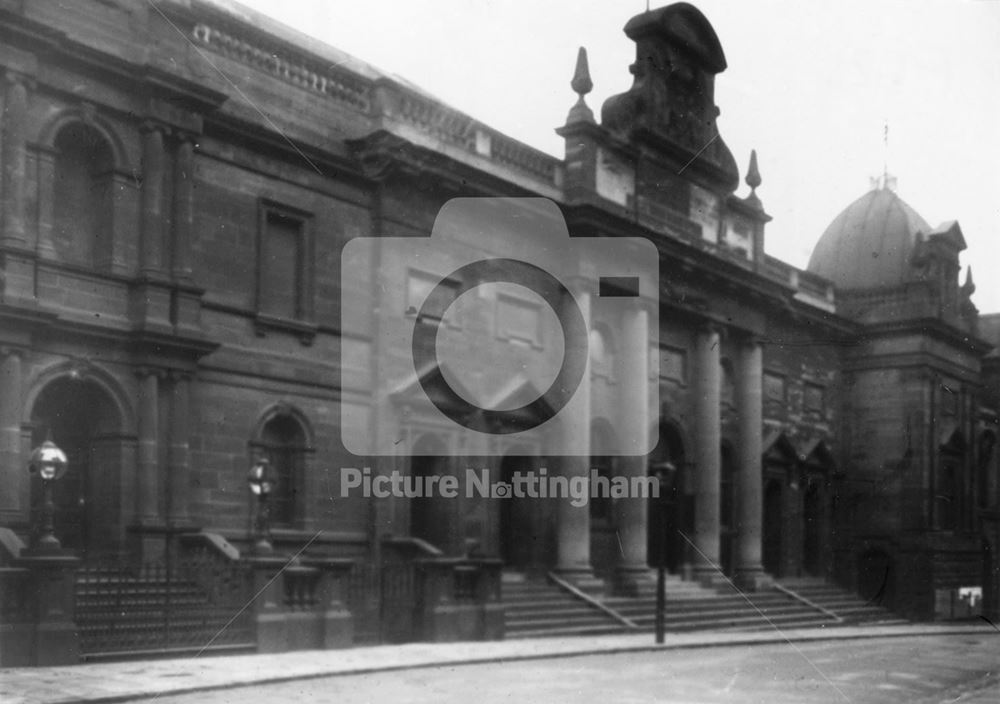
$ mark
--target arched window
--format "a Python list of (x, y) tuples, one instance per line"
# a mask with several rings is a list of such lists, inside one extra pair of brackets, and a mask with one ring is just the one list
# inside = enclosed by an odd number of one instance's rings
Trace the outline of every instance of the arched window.
[(53, 211), (53, 245), (58, 256), (65, 261), (90, 266), (106, 266), (110, 264), (112, 247), (112, 184), (113, 156), (108, 142), (94, 129), (78, 122), (61, 129), (55, 140)]
[(277, 527), (294, 527), (301, 518), (301, 509), (300, 505), (304, 475), (305, 455), (308, 450), (306, 434), (299, 420), (290, 413), (278, 413), (264, 423), (258, 441), (253, 443), (254, 449), (269, 458), (274, 485), (269, 500), (271, 523)]

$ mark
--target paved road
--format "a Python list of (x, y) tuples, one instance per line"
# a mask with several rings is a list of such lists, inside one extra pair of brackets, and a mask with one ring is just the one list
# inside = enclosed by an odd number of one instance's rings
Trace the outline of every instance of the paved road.
[(646, 702), (803, 704), (845, 702), (879, 704), (884, 702), (990, 704), (1000, 703), (1000, 652), (996, 638), (967, 635), (711, 648), (657, 652), (627, 653), (482, 665), (454, 666), (323, 678), (297, 682), (157, 698), (157, 704), (245, 704), (295, 701), (358, 704), (371, 702), (508, 704), (515, 702), (600, 702)]

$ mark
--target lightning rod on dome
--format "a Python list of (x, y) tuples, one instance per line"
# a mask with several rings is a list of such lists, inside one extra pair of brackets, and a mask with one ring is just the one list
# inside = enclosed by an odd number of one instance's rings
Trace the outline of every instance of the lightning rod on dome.
[(897, 179), (888, 172), (888, 136), (889, 130), (888, 119), (885, 117), (883, 128), (883, 166), (882, 173), (878, 176), (874, 177), (870, 177), (870, 187), (874, 190), (885, 190), (896, 191)]

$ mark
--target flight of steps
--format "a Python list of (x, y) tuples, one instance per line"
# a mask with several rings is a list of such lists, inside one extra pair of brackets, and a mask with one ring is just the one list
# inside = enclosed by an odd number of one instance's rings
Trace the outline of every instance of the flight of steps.
[(543, 579), (528, 580), (520, 573), (504, 572), (502, 582), (502, 597), (505, 607), (505, 638), (546, 637), (624, 633), (628, 631), (626, 626), (604, 612)]
[(837, 585), (831, 584), (820, 578), (806, 578), (781, 580), (782, 585), (792, 590), (816, 604), (832, 611), (842, 618), (845, 624), (857, 624), (902, 625), (910, 622), (901, 618), (879, 605), (867, 602), (858, 595)]
[[(864, 623), (887, 625), (907, 623), (880, 607), (866, 603), (856, 595), (820, 579), (800, 579), (783, 581), (782, 585), (816, 605), (839, 616), (840, 620), (774, 587), (743, 595), (727, 584), (712, 589), (668, 574), (666, 586), (665, 628), (669, 632), (710, 630), (749, 631), (834, 626)], [(526, 581), (519, 575), (505, 575), (504, 594), (508, 638), (637, 632), (653, 630), (655, 622), (655, 583), (651, 581), (642, 585), (634, 597), (599, 597), (602, 603), (636, 624), (639, 629), (632, 629), (554, 585), (543, 581)]]

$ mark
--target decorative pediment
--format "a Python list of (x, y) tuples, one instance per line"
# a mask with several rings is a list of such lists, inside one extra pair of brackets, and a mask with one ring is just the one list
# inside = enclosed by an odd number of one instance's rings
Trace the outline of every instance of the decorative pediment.
[(967, 448), (967, 443), (957, 423), (952, 422), (947, 424), (942, 431), (940, 437), (940, 448), (942, 451), (949, 452), (956, 454), (964, 454)]
[(810, 467), (832, 471), (836, 468), (836, 463), (833, 454), (825, 440), (821, 438), (814, 438), (803, 445), (799, 455), (800, 461)]
[(930, 241), (936, 238), (942, 238), (938, 241), (945, 241), (958, 251), (962, 251), (966, 249), (967, 245), (959, 223), (953, 219), (942, 223), (927, 233), (927, 240)]
[(634, 132), (647, 132), (668, 145), (682, 148), (681, 157), (689, 155), (691, 162), (705, 163), (726, 188), (734, 191), (739, 181), (738, 169), (731, 153), (719, 136), (716, 121), (719, 111), (714, 101), (714, 76), (726, 68), (726, 60), (714, 30), (702, 13), (690, 4), (678, 3), (633, 17), (625, 27), (626, 35), (637, 43), (637, 59), (630, 69), (634, 77), (633, 86), (626, 92), (609, 98), (602, 107), (602, 126), (627, 137)]
[(538, 389), (531, 381), (522, 377), (515, 377), (512, 381), (491, 398), (486, 400), (484, 407), (490, 410), (509, 409), (519, 409), (504, 415), (507, 419), (504, 430), (510, 432), (522, 428), (529, 428), (538, 426), (554, 414), (552, 407), (542, 398), (543, 390)]
[(439, 408), (450, 408), (460, 413), (465, 407), (458, 407), (450, 396), (438, 390), (450, 386), (460, 397), (473, 403), (477, 403), (477, 397), (461, 384), (453, 374), (448, 374), (446, 365), (439, 366), (434, 363), (430, 363), (408, 377), (389, 394), (390, 398), (399, 405), (409, 405), (414, 406), (427, 405), (432, 402)]
[(762, 455), (765, 461), (793, 465), (799, 460), (799, 454), (794, 445), (783, 430), (771, 430), (764, 439), (762, 446)]

